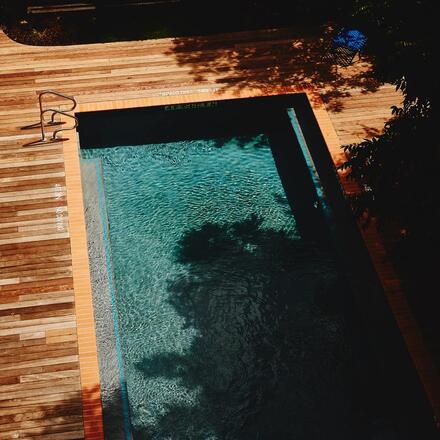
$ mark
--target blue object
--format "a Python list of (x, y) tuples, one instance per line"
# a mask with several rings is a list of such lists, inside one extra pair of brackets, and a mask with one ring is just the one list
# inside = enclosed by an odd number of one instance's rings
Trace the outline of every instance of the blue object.
[(345, 47), (350, 49), (354, 51), (358, 51), (362, 49), (366, 42), (367, 38), (362, 32), (356, 29), (344, 29), (336, 35), (333, 39), (333, 43), (335, 47)]

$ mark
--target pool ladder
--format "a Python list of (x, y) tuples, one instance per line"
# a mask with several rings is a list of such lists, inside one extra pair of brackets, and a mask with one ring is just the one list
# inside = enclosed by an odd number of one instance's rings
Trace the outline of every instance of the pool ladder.
[[(76, 129), (78, 125), (78, 119), (73, 114), (69, 114), (76, 108), (77, 104), (76, 100), (72, 97), (52, 90), (46, 90), (38, 93), (38, 98), (40, 110), (40, 121), (34, 124), (21, 127), (22, 130), (32, 129), (40, 127), (41, 133), (41, 139), (24, 144), (24, 146), (30, 146), (46, 144), (52, 144), (54, 143), (68, 140), (68, 138), (58, 137), (58, 133), (65, 131)], [(71, 102), (71, 107), (65, 110), (60, 110), (52, 108), (43, 108), (43, 95), (55, 95)], [(56, 115), (61, 115), (74, 120), (74, 125), (71, 127), (57, 129), (52, 131), (52, 136), (48, 137), (45, 128), (55, 127), (64, 124), (64, 122), (55, 120)], [(45, 115), (50, 115), (50, 120), (46, 122)]]

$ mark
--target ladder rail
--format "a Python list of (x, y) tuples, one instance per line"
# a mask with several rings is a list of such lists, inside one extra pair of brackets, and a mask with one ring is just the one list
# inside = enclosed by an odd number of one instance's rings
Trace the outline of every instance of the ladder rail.
[(66, 117), (70, 118), (74, 120), (74, 126), (72, 127), (64, 128), (60, 128), (56, 130), (54, 130), (52, 136), (52, 140), (56, 140), (57, 138), (57, 134), (63, 131), (72, 130), (76, 129), (78, 127), (79, 123), (78, 119), (75, 116), (68, 113), (64, 111), (58, 110), (54, 110), (52, 117), (52, 119), (55, 114), (60, 114)]
[[(40, 121), (34, 124), (28, 125), (20, 128), (23, 130), (36, 128), (40, 126), (41, 134), (41, 140), (45, 140), (46, 136), (45, 132), (44, 127), (46, 127), (64, 124), (64, 122), (58, 122), (54, 120), (55, 116), (59, 111), (55, 109), (49, 108), (51, 109), (45, 109), (41, 111), (40, 112)], [(51, 117), (49, 122), (45, 122), (44, 114), (51, 112)]]
[(48, 95), (54, 95), (71, 101), (72, 103), (72, 107), (64, 111), (72, 111), (76, 108), (77, 104), (77, 103), (74, 97), (57, 92), (53, 90), (44, 90), (39, 93), (39, 99), (40, 113), (43, 109), (42, 100), (43, 96)]
[[(64, 131), (76, 129), (78, 127), (79, 123), (78, 119), (75, 116), (63, 111), (52, 109), (47, 109), (43, 111), (43, 114), (47, 112), (53, 112), (51, 119), (53, 120), (55, 114), (60, 114), (66, 117), (70, 118), (74, 120), (74, 126), (66, 128), (61, 128), (54, 130), (50, 139), (46, 140), (46, 134), (43, 127), (42, 136), (40, 139), (24, 144), (24, 146), (31, 146), (54, 143), (68, 140), (68, 138), (61, 138), (57, 137), (58, 133)], [(44, 123), (42, 119), (41, 123), (44, 128), (44, 124)], [(55, 123), (52, 125), (58, 125), (62, 123)]]
[[(73, 127), (60, 129), (54, 131), (49, 142), (56, 142), (62, 140), (56, 137), (59, 132), (75, 129), (78, 125), (78, 119), (69, 113), (67, 112), (71, 112), (77, 107), (77, 103), (74, 97), (69, 96), (52, 90), (43, 90), (38, 95), (40, 114), (40, 122), (22, 127), (22, 129), (30, 129), (40, 127), (41, 137), (38, 141), (34, 141), (26, 144), (23, 146), (28, 146), (47, 142), (46, 137), (45, 127), (50, 126), (62, 125), (65, 122), (59, 122), (55, 121), (55, 115), (59, 114), (74, 119), (75, 122)], [(54, 95), (71, 101), (71, 107), (65, 110), (59, 110), (51, 108), (44, 108), (43, 103), (43, 95)], [(50, 112), (51, 114), (50, 122), (46, 123), (45, 120), (45, 114)]]

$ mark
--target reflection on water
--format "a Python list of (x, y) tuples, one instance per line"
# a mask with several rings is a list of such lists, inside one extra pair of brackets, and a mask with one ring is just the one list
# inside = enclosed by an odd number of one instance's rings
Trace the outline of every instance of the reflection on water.
[(250, 138), (183, 142), (155, 145), (84, 150), (83, 155), (102, 159), (120, 325), (133, 431), (136, 439), (204, 440), (209, 439), (370, 439), (378, 431), (385, 433), (387, 424), (371, 408), (365, 383), (371, 381), (369, 366), (359, 347), (364, 344), (350, 319), (351, 307), (345, 281), (340, 275), (328, 241), (301, 236), (296, 221), (307, 224), (307, 218), (299, 219), (294, 207), (302, 203), (286, 199), (267, 137), (260, 135)]

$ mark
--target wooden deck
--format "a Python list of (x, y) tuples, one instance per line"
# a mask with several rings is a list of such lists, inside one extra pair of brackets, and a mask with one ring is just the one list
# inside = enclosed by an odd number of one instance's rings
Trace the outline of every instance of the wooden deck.
[[(47, 146), (23, 147), (24, 143), (37, 138), (38, 132), (23, 132), (20, 127), (38, 121), (37, 93), (48, 88), (75, 96), (79, 103), (79, 111), (88, 111), (261, 95), (307, 91), (335, 163), (341, 159), (340, 144), (358, 141), (379, 133), (390, 114), (390, 106), (399, 103), (400, 97), (390, 85), (379, 86), (370, 76), (368, 62), (337, 72), (320, 62), (321, 41), (317, 38), (297, 38), (291, 30), (247, 32), (217, 36), (58, 47), (36, 47), (20, 45), (10, 40), (0, 31), (0, 397), (0, 439), (103, 439), (97, 357), (96, 352), (76, 137), (72, 134), (69, 142)], [(383, 261), (384, 250), (373, 229), (364, 235), (401, 329), (434, 409), (439, 414), (439, 392), (437, 377), (394, 273)]]

